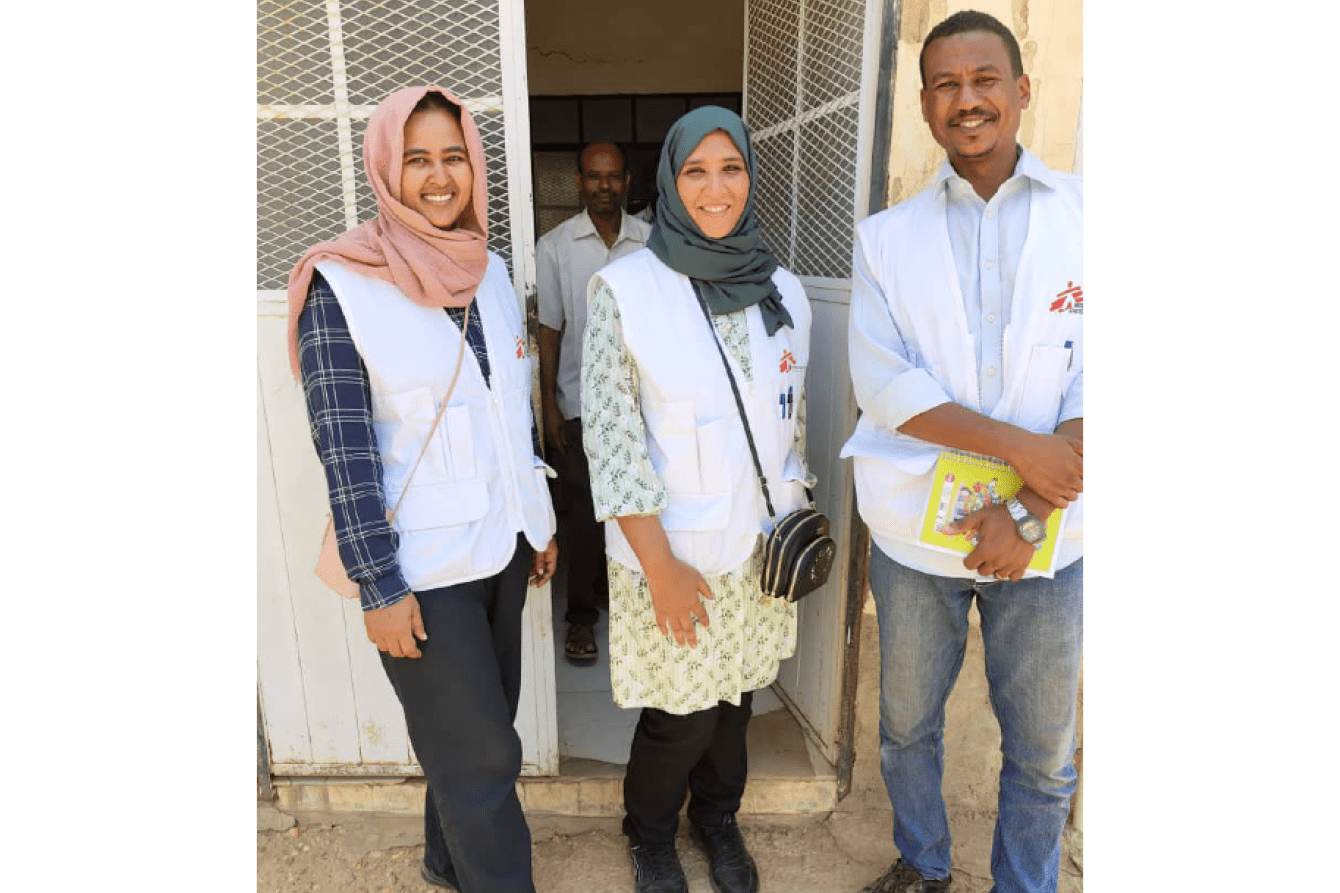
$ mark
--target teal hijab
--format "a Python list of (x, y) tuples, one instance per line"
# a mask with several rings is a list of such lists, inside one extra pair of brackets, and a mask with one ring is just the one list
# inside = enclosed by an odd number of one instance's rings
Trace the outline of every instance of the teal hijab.
[[(752, 142), (744, 122), (734, 113), (718, 106), (705, 106), (687, 113), (671, 127), (664, 142), (657, 174), (658, 198), (653, 226), (646, 245), (665, 265), (693, 280), (712, 314), (730, 313), (758, 304), (769, 336), (782, 326), (794, 325), (770, 276), (779, 263), (762, 243), (762, 232), (753, 213), (753, 197), (757, 182), (757, 166)], [(750, 188), (744, 211), (731, 233), (720, 239), (709, 238), (694, 224), (679, 196), (676, 183), (678, 171), (701, 141), (717, 129), (725, 132), (743, 156), (749, 174)]]

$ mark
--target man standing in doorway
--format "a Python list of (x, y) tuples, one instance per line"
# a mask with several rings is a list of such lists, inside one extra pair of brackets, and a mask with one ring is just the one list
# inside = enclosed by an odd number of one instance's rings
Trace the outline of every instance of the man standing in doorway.
[(592, 275), (609, 262), (643, 248), (652, 226), (624, 212), (624, 203), (630, 180), (622, 153), (613, 142), (595, 142), (579, 153), (575, 184), (584, 209), (540, 238), (537, 244), (537, 280), (542, 409), (545, 437), (558, 474), (559, 534), (568, 563), (565, 655), (572, 660), (589, 663), (599, 655), (593, 629), (608, 591), (603, 528), (595, 519), (587, 461), (582, 444), (580, 381), (587, 285)]
[[(969, 10), (952, 16), (931, 30), (921, 51), (922, 115), (948, 157), (928, 190), (861, 223), (857, 230), (849, 336), (850, 364), (861, 420), (842, 454), (853, 456), (859, 511), (873, 533), (869, 578), (878, 613), (882, 665), (880, 711), (881, 770), (894, 811), (894, 840), (901, 858), (864, 893), (940, 893), (951, 886), (951, 842), (942, 788), (944, 707), (962, 664), (972, 603), (980, 613), (991, 704), (1001, 727), (1003, 762), (991, 862), (995, 893), (1052, 893), (1057, 886), (1062, 837), (1076, 783), (1074, 766), (1082, 617), (1083, 361), (1082, 308), (1082, 178), (1050, 170), (1015, 141), (1020, 119), (1031, 98), (1017, 40), (1001, 22)], [(982, 509), (948, 528), (977, 538), (967, 558), (930, 549), (918, 540), (936, 458), (943, 447), (996, 457), (1011, 464), (1025, 484), (1016, 497)], [(1066, 507), (1054, 575), (1024, 574), (1051, 513)]]

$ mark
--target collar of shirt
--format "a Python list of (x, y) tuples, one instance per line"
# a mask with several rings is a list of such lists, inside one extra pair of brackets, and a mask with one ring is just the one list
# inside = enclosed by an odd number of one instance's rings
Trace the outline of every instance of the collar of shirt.
[[(1055, 173), (1049, 169), (1034, 155), (1022, 146), (1017, 146), (1018, 156), (1014, 173), (1005, 183), (1009, 183), (1021, 177), (1025, 177), (1049, 189), (1055, 189), (1057, 181)], [(969, 192), (976, 194), (964, 178), (959, 176), (947, 158), (942, 163), (932, 184), (933, 187), (938, 188), (956, 180), (968, 185)]]
[[(575, 223), (572, 235), (573, 241), (589, 237), (601, 238), (597, 229), (587, 210), (583, 209)], [(630, 218), (626, 211), (621, 209), (620, 231), (614, 243), (609, 246), (610, 251), (621, 242), (635, 238), (629, 231), (628, 222)]]

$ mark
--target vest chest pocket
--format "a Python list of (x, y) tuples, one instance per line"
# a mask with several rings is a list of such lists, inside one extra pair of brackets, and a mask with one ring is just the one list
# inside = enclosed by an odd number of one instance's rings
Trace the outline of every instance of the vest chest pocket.
[(1020, 394), (1016, 422), (1019, 426), (1038, 433), (1050, 433), (1055, 428), (1060, 407), (1062, 388), (1072, 352), (1071, 348), (1035, 344), (1030, 352), (1027, 371)]
[(730, 512), (730, 464), (738, 453), (731, 441), (731, 418), (722, 418), (700, 426), (695, 423), (693, 405), (684, 400), (656, 407), (660, 417), (653, 436), (653, 464), (657, 466), (667, 489), (668, 504), (659, 517), (666, 530), (713, 530), (725, 528)]
[(444, 459), (447, 467), (451, 469), (452, 477), (458, 480), (472, 478), (479, 474), (476, 461), (473, 426), (470, 407), (466, 405), (449, 406), (443, 414), (441, 425), (441, 448), (445, 451)]
[[(413, 389), (400, 393), (373, 396), (373, 427), (384, 468), (384, 479), (388, 489), (401, 489), (405, 478), (417, 460), (429, 434), (436, 411), (431, 391), (427, 387)], [(441, 480), (449, 476), (442, 449), (429, 445), (414, 475), (418, 481)]]

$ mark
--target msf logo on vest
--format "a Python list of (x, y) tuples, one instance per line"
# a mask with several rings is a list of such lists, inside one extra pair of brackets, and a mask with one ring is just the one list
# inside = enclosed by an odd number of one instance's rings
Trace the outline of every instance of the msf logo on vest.
[(1066, 289), (1058, 293), (1055, 300), (1050, 304), (1049, 312), (1083, 314), (1083, 296), (1081, 287), (1069, 281)]

